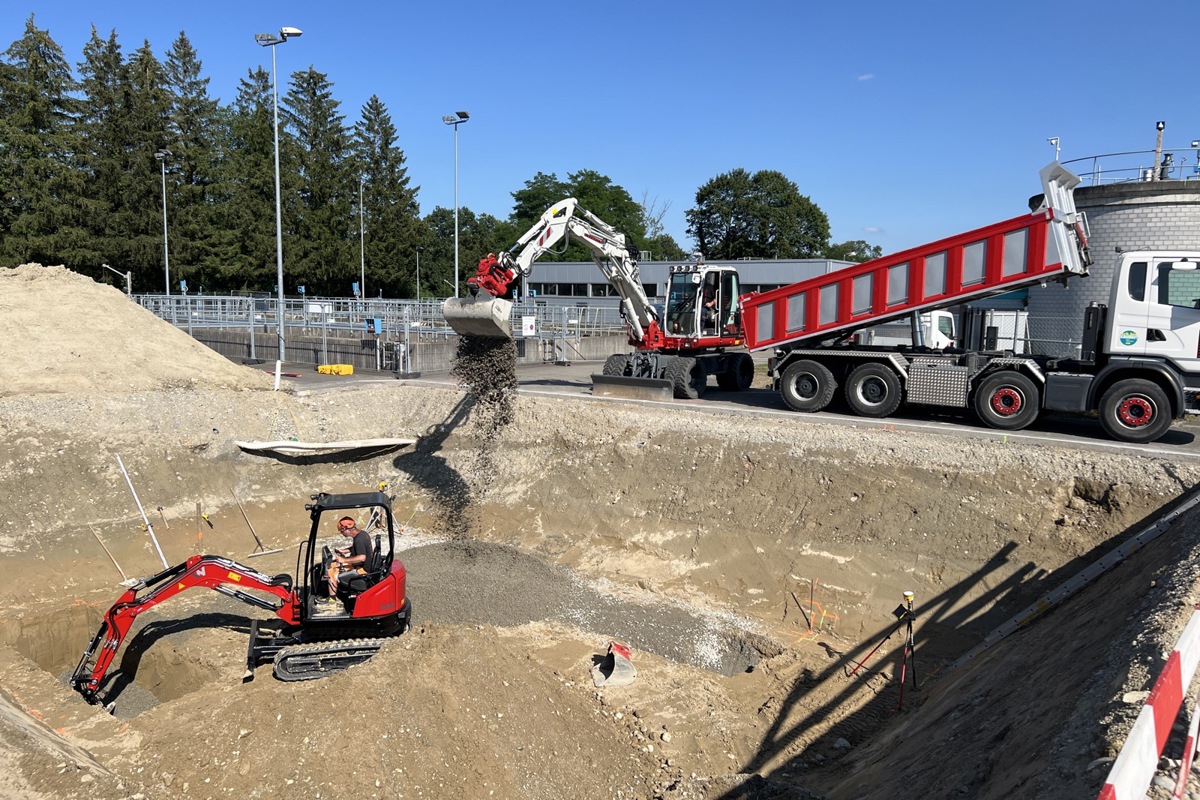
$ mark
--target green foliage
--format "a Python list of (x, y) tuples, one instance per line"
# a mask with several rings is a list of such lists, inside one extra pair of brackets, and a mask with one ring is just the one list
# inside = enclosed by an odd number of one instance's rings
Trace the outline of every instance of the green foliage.
[(416, 292), (416, 247), (420, 246), (426, 232), (419, 218), (418, 187), (410, 186), (404, 153), (397, 145), (397, 133), (386, 107), (377, 96), (373, 95), (363, 107), (360, 119), (354, 126), (352, 145), (355, 171), (361, 180), (360, 240), (365, 241), (365, 253), (360, 253), (360, 271), (366, 271), (364, 295), (369, 296), (381, 292), (388, 297), (413, 297)]
[[(626, 235), (627, 241), (635, 250), (640, 250), (646, 238), (646, 230), (642, 208), (623, 187), (612, 183), (611, 179), (593, 170), (582, 170), (569, 174), (567, 182), (562, 181), (554, 174), (538, 173), (525, 184), (525, 188), (513, 193), (515, 205), (509, 220), (517, 230), (516, 238), (524, 234), (552, 205), (568, 197), (575, 197), (581, 206)], [(562, 261), (591, 261), (590, 251), (584, 246), (571, 243), (559, 257)]]
[(681, 246), (666, 232), (663, 220), (670, 207), (669, 203), (659, 206), (656, 199), (651, 201), (645, 192), (640, 207), (641, 221), (645, 231), (644, 249), (650, 252), (652, 260), (666, 260), (673, 261), (682, 260), (687, 257)]
[[(417, 293), (416, 256), (421, 249), (421, 296), (451, 294), (455, 261), (453, 209), (436, 208), (423, 219), (395, 126), (383, 101), (372, 95), (349, 128), (327, 76), (312, 67), (293, 73), (281, 105), (276, 149), (272, 74), (261, 68), (248, 71), (228, 106), (211, 97), (199, 54), (182, 30), (160, 61), (147, 40), (126, 57), (115, 30), (103, 36), (93, 27), (74, 71), (56, 42), (29, 17), (23, 34), (0, 55), (0, 257), (9, 262), (63, 263), (105, 281), (115, 280), (100, 265), (132, 271), (135, 291), (158, 292), (164, 288), (163, 208), (165, 195), (172, 291), (185, 278), (191, 291), (274, 290), (277, 271), (276, 222), (276, 156), (278, 167), (286, 294), (305, 284), (308, 295), (346, 296), (365, 265), (367, 295), (413, 296)], [(688, 213), (689, 229), (711, 257), (816, 255), (827, 251), (828, 224), (823, 213), (780, 173), (736, 171), (712, 180), (697, 192), (697, 207)], [(663, 261), (687, 257), (662, 224), (667, 208), (633, 200), (627, 190), (596, 170), (582, 169), (565, 177), (539, 172), (513, 194), (514, 209), (507, 219), (459, 208), (459, 288), (485, 254), (510, 248), (551, 205), (569, 197), (626, 235), (630, 245)], [(589, 251), (574, 243), (562, 258), (588, 261)], [(850, 241), (828, 252), (869, 252)], [(172, 153), (164, 162), (154, 158), (160, 148)]]
[(220, 125), (227, 149), (216, 166), (216, 180), (214, 217), (218, 238), (214, 242), (219, 274), (212, 279), (212, 286), (232, 290), (252, 289), (267, 290), (274, 286), (277, 272), (276, 261), (273, 117), (270, 73), (260, 68), (249, 72), (239, 83), (238, 93), (232, 106), (221, 118)]
[(209, 79), (202, 76), (202, 65), (186, 34), (181, 31), (168, 54), (164, 67), (169, 98), (168, 135), (167, 146), (173, 154), (168, 175), (168, 207), (170, 212), (172, 256), (171, 261), (173, 279), (186, 278), (190, 288), (218, 288), (222, 262), (220, 254), (221, 240), (215, 207), (217, 174), (222, 140), (225, 134), (218, 102), (208, 96)]
[[(466, 280), (475, 274), (480, 260), (489, 253), (496, 253), (511, 246), (511, 239), (515, 238), (512, 225), (501, 221), (489, 214), (476, 214), (468, 208), (459, 208), (458, 228), (459, 244), (459, 294), (466, 294)], [(454, 211), (438, 206), (424, 220), (429, 242), (422, 254), (422, 295), (450, 296), (454, 294)]]
[(819, 257), (825, 252), (829, 237), (829, 222), (823, 211), (806, 196), (801, 195), (796, 184), (777, 171), (765, 170), (752, 174), (740, 168), (715, 177), (696, 191), (696, 207), (687, 211), (688, 229), (705, 257), (716, 259), (759, 258), (802, 258)]
[(5, 262), (60, 263), (63, 253), (76, 253), (84, 237), (79, 226), (81, 218), (73, 201), (82, 183), (74, 161), (79, 144), (72, 126), (75, 82), (65, 55), (45, 30), (38, 29), (30, 15), (23, 35), (4, 52), (0, 68), (0, 188), (0, 244)]
[(332, 97), (332, 84), (325, 75), (310, 67), (292, 75), (291, 87), (281, 105), (281, 124), (285, 119), (294, 137), (295, 171), (300, 177), (299, 192), (286, 204), (293, 236), (289, 237), (290, 253), (285, 274), (285, 292), (295, 292), (295, 285), (305, 285), (310, 294), (347, 295), (358, 274), (358, 262), (347, 245), (351, 239), (352, 197), (357, 195), (357, 182), (349, 155), (350, 143), (343, 116), (338, 111), (341, 103)]
[(826, 258), (835, 259), (860, 263), (878, 258), (883, 255), (880, 245), (872, 245), (861, 239), (829, 245), (825, 254)]

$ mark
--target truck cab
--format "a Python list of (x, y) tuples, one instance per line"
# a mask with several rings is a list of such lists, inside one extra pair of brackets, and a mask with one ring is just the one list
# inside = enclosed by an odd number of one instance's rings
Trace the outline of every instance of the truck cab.
[(1112, 357), (1154, 357), (1164, 359), (1181, 373), (1200, 373), (1200, 253), (1164, 253), (1134, 252), (1123, 255), (1111, 290), (1108, 327), (1105, 333), (1105, 351)]

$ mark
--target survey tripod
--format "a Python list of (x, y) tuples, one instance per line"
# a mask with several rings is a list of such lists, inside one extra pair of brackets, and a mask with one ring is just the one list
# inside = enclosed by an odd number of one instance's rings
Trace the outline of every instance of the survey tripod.
[(910, 591), (903, 592), (904, 601), (892, 612), (898, 622), (890, 629), (867, 655), (849, 672), (848, 677), (853, 677), (882, 645), (898, 632), (902, 626), (906, 628), (901, 667), (897, 710), (902, 709), (904, 685), (908, 670), (911, 664), (913, 689), (917, 688), (913, 631), (913, 621), (916, 617), (913, 607), (914, 593)]

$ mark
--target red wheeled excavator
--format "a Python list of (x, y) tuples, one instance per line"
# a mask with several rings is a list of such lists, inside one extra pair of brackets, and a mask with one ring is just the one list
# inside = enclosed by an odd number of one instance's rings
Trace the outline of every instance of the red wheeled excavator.
[(577, 200), (569, 197), (553, 205), (508, 251), (481, 259), (476, 274), (467, 280), (470, 297), (446, 299), (442, 314), (451, 328), (461, 335), (483, 338), (511, 338), (512, 299), (517, 281), (529, 275), (536, 261), (572, 236), (589, 250), (594, 261), (621, 298), (620, 310), (628, 331), (628, 342), (634, 352), (609, 355), (600, 375), (592, 375), (595, 388), (618, 387), (634, 397), (640, 392), (693, 399), (704, 393), (708, 376), (715, 375), (720, 388), (729, 391), (746, 390), (753, 381), (755, 367), (749, 354), (743, 350), (744, 338), (740, 325), (738, 272), (732, 267), (698, 263), (672, 266), (668, 296), (663, 313), (649, 300), (639, 274), (637, 252), (628, 245), (625, 235), (579, 205)]
[[(412, 603), (406, 595), (406, 568), (394, 555), (395, 526), (390, 497), (382, 492), (337, 494), (316, 493), (305, 507), (312, 521), (306, 545), (296, 555), (302, 582), (298, 587), (288, 573), (270, 576), (221, 556), (200, 554), (132, 585), (105, 614), (101, 626), (89, 644), (69, 682), (90, 702), (100, 702), (105, 679), (136, 617), (185, 590), (195, 587), (209, 588), (254, 607), (273, 612), (283, 624), (256, 619), (251, 621), (245, 680), (252, 680), (254, 668), (263, 660), (273, 659), (275, 677), (289, 682), (319, 678), (367, 660), (382, 647), (382, 640), (405, 632), (411, 623)], [(343, 516), (370, 515), (363, 529), (374, 537), (374, 548), (365, 568), (333, 597), (326, 577), (334, 556), (328, 544), (318, 548), (322, 516), (328, 513), (334, 521)]]

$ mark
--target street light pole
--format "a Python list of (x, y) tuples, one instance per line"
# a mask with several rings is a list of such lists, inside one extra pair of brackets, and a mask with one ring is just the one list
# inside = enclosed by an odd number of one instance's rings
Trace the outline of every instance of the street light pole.
[(162, 174), (162, 195), (163, 217), (164, 259), (165, 291), (170, 296), (169, 257), (167, 215), (165, 175), (165, 162), (172, 157), (171, 151), (161, 147), (155, 152), (154, 156), (160, 163)]
[(419, 304), (420, 300), (420, 262), (419, 264), (420, 254), (423, 250), (423, 246), (418, 246), (416, 249), (416, 299)]
[(278, 331), (278, 361), (283, 362), (285, 357), (284, 310), (283, 257), (282, 242), (278, 120), (278, 88), (275, 46), (288, 40), (302, 35), (302, 30), (292, 27), (281, 27), (278, 35), (272, 34), (255, 34), (255, 40), (262, 46), (271, 48), (272, 64), (275, 194), (276, 216)]
[(459, 236), (458, 213), (459, 209), (458, 192), (458, 126), (469, 120), (470, 116), (467, 111), (456, 111), (454, 115), (445, 115), (442, 119), (445, 124), (454, 126), (454, 149), (455, 153), (454, 186), (455, 203), (454, 216), (455, 237), (454, 250), (454, 297), (459, 297)]
[(365, 299), (365, 228), (363, 202), (363, 189), (365, 181), (365, 176), (360, 176), (359, 206), (360, 216), (360, 299)]

